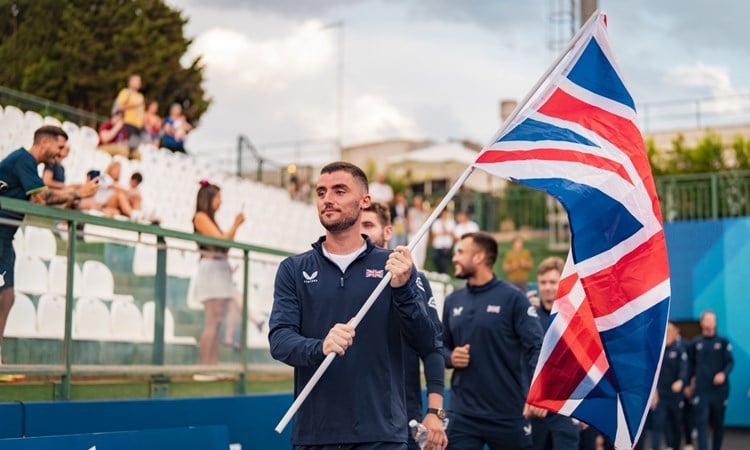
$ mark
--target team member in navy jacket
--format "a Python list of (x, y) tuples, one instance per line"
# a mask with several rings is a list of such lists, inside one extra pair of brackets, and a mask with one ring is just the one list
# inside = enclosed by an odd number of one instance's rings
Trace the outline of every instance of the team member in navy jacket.
[[(358, 167), (346, 162), (330, 163), (322, 169), (316, 190), (319, 218), (326, 231), (310, 251), (285, 259), (280, 265), (276, 276), (273, 307), (269, 323), (269, 338), (272, 357), (295, 367), (295, 393), (298, 394), (328, 353), (339, 354), (297, 412), (292, 433), (292, 442), (296, 449), (321, 449), (343, 445), (360, 450), (371, 449), (405, 449), (407, 439), (402, 336), (422, 355), (428, 355), (434, 347), (435, 333), (421, 298), (415, 269), (407, 247), (397, 247), (393, 252), (376, 247), (359, 232), (361, 211), (370, 204), (366, 176)], [(357, 345), (352, 345), (356, 334), (349, 322), (382, 279), (386, 270), (392, 273), (392, 279), (357, 328)]]
[[(580, 422), (570, 417), (548, 412), (547, 417), (531, 419), (532, 427), (533, 449), (538, 450), (575, 450), (579, 449)], [(564, 266), (564, 261), (558, 257), (549, 257), (542, 261), (537, 268), (537, 274), (538, 292), (532, 291), (527, 293), (532, 304), (538, 304), (537, 309), (540, 322), (545, 332), (548, 328), (553, 305), (557, 294), (559, 283)]]
[(679, 340), (679, 328), (672, 322), (668, 322), (665, 347), (660, 373), (657, 383), (658, 403), (654, 413), (654, 420), (652, 448), (659, 449), (659, 430), (664, 431), (667, 448), (679, 449), (681, 441), (682, 412), (684, 404), (683, 390), (688, 381), (688, 360), (687, 351)]
[[(428, 429), (428, 436), (424, 447), (429, 448), (435, 447), (444, 448), (447, 444), (447, 439), (443, 425), (445, 414), (443, 407), (443, 397), (445, 366), (442, 351), (442, 324), (437, 313), (436, 305), (429, 282), (424, 274), (420, 272), (419, 277), (424, 301), (436, 332), (435, 348), (430, 354), (423, 358), (424, 372), (428, 395), (428, 410), (421, 423)], [(408, 346), (404, 352), (404, 359), (406, 400), (407, 416), (412, 420), (423, 416), (423, 409), (421, 388), (420, 357), (417, 351)], [(389, 208), (381, 203), (372, 202), (363, 212), (361, 220), (361, 232), (369, 237), (376, 246), (383, 248), (387, 248), (393, 232)], [(409, 450), (419, 450), (418, 446), (409, 433), (408, 446)]]
[(696, 424), (698, 435), (698, 450), (707, 450), (708, 431), (709, 423), (713, 429), (713, 441), (712, 450), (720, 450), (722, 445), (724, 429), (724, 418), (729, 390), (728, 376), (734, 365), (733, 357), (731, 351), (731, 345), (726, 338), (716, 335), (716, 314), (712, 311), (705, 311), (701, 314), (700, 323), (702, 334), (695, 337), (691, 343), (689, 350), (690, 366), (692, 370), (692, 384), (694, 388), (692, 399), (695, 410)]
[(533, 373), (541, 347), (543, 332), (536, 310), (521, 291), (510, 284), (495, 277), (492, 268), (497, 257), (497, 244), (493, 237), (486, 233), (477, 232), (465, 234), (457, 244), (453, 258), (456, 277), (467, 279), (467, 288), (456, 291), (446, 299), (443, 314), (443, 339), (446, 365), (455, 369), (452, 376), (448, 431), (449, 449), (467, 450), (474, 449), (480, 450), (486, 443), (492, 450), (527, 448), (531, 447), (531, 425), (523, 416), (543, 414), (544, 410), (525, 404), (530, 378)]

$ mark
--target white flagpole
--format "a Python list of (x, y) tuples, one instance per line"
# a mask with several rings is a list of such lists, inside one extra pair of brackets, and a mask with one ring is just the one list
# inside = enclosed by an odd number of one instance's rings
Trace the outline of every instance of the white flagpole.
[[(488, 145), (484, 147), (483, 151), (496, 142), (499, 137), (505, 132), (519, 113), (577, 42), (589, 26), (600, 15), (597, 10), (580, 29), (566, 47), (553, 62), (547, 70), (539, 79), (534, 86), (507, 118)], [(460, 176), (415, 235), (413, 240), (407, 245), (410, 253), (431, 227), (432, 223), (435, 221), (475, 169), (471, 164)], [(281, 433), (337, 355), (331, 351), (326, 357), (302, 390), (275, 428), (276, 433)], [(375, 288), (358, 312), (350, 322), (351, 326), (355, 329), (362, 319), (391, 280), (392, 275), (389, 271)]]

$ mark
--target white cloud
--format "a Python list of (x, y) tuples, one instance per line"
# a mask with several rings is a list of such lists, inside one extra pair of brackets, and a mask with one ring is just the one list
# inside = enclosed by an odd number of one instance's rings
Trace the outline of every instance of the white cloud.
[(417, 138), (421, 136), (414, 120), (401, 112), (398, 108), (382, 97), (370, 94), (361, 94), (351, 104), (350, 111), (347, 111), (347, 117), (349, 121), (346, 125), (347, 134), (355, 140), (360, 141), (389, 138), (395, 138), (402, 137)]
[(315, 75), (328, 66), (335, 52), (330, 33), (321, 33), (322, 24), (317, 21), (308, 21), (297, 28), (290, 34), (282, 38), (257, 41), (252, 39), (242, 32), (225, 28), (212, 28), (200, 34), (195, 40), (189, 51), (191, 57), (201, 55), (206, 66), (208, 78), (217, 78), (222, 82), (237, 82), (265, 89), (284, 90), (290, 81)]
[(668, 72), (665, 77), (667, 81), (678, 85), (707, 91), (715, 99), (702, 105), (703, 110), (720, 113), (727, 113), (740, 112), (749, 106), (746, 98), (741, 97), (748, 92), (736, 87), (732, 83), (729, 66), (720, 65), (708, 65), (701, 62), (691, 65), (678, 65)]

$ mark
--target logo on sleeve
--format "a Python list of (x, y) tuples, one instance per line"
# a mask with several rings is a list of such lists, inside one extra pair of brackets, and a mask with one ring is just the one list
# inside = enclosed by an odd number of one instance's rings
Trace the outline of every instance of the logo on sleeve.
[(499, 314), (501, 310), (501, 306), (499, 305), (487, 305), (487, 307), (486, 312), (489, 313)]
[(370, 269), (366, 269), (365, 273), (365, 277), (368, 278), (383, 278), (384, 276), (384, 270)]
[(529, 307), (527, 310), (527, 315), (531, 317), (537, 318), (539, 317), (536, 308), (533, 306), (529, 306)]
[(419, 277), (417, 277), (416, 280), (416, 284), (419, 289), (424, 292), (425, 292), (425, 289), (421, 278)]
[(452, 315), (453, 317), (460, 316), (463, 310), (463, 306), (459, 306), (461, 307), (454, 307), (452, 313)]
[(437, 310), (437, 305), (436, 300), (434, 297), (430, 297), (430, 298), (428, 301), (428, 306), (436, 310)]
[(318, 271), (313, 272), (312, 274), (308, 274), (307, 272), (303, 270), (302, 272), (304, 279), (304, 283), (314, 283), (318, 282), (317, 278), (318, 274)]

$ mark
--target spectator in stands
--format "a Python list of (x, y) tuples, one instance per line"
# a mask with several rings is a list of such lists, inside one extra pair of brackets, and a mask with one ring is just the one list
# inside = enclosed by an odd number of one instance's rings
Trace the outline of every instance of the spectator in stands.
[(100, 141), (99, 145), (99, 149), (105, 151), (114, 156), (119, 155), (127, 157), (130, 153), (128, 146), (128, 132), (125, 126), (124, 119), (124, 113), (120, 110), (116, 110), (113, 114), (111, 118), (100, 125), (98, 131)]
[(158, 115), (158, 102), (154, 101), (149, 101), (144, 117), (144, 122), (143, 137), (145, 142), (153, 145), (159, 147), (162, 134), (163, 119)]
[(387, 182), (384, 173), (380, 173), (376, 176), (376, 180), (370, 183), (368, 190), (373, 201), (391, 206), (394, 199), (394, 193), (392, 187)]
[[(227, 320), (225, 326), (223, 344), (226, 346), (231, 346), (234, 350), (239, 351), (242, 347), (241, 341), (239, 337), (238, 328), (242, 314), (242, 293), (237, 291), (235, 296), (228, 304)], [(259, 333), (262, 333), (263, 327), (266, 322), (268, 314), (263, 312), (259, 313), (253, 310), (250, 301), (248, 304), (248, 323), (254, 325)]]
[[(423, 197), (417, 194), (413, 199), (412, 204), (408, 211), (408, 233), (407, 242), (411, 243), (419, 229), (422, 227), (429, 216), (429, 212), (425, 209)], [(427, 248), (430, 236), (426, 236), (413, 248), (412, 255), (414, 262), (418, 269), (423, 269), (425, 263)]]
[[(127, 87), (123, 88), (117, 96), (115, 110), (120, 110), (124, 112), (124, 123), (128, 137), (128, 148), (133, 153), (139, 146), (144, 125), (144, 112), (145, 104), (144, 97), (140, 91), (142, 84), (141, 76), (137, 74), (134, 74), (129, 77)], [(131, 159), (139, 159), (132, 156)]]
[(165, 119), (163, 129), (164, 134), (162, 142), (163, 146), (175, 152), (186, 152), (184, 145), (187, 134), (192, 130), (192, 126), (183, 114), (182, 106), (178, 103), (175, 103), (170, 106), (169, 116)]
[(523, 239), (520, 235), (516, 235), (512, 242), (512, 247), (505, 255), (503, 261), (503, 269), (506, 273), (510, 283), (518, 287), (522, 292), (526, 292), (527, 283), (530, 271), (533, 266), (533, 261), (530, 252), (524, 248), (524, 244)]
[(433, 260), (435, 266), (435, 270), (440, 273), (447, 273), (451, 262), (451, 255), (454, 242), (453, 230), (455, 226), (451, 211), (444, 209), (437, 220), (432, 224), (431, 229), (432, 234)]
[(300, 185), (299, 178), (294, 174), (289, 177), (289, 181), (286, 186), (286, 190), (289, 194), (289, 200), (300, 200)]
[[(200, 338), (199, 347), (200, 364), (217, 364), (218, 360), (220, 337), (220, 326), (227, 315), (229, 303), (235, 296), (235, 289), (232, 279), (232, 271), (228, 261), (227, 248), (203, 244), (198, 244), (201, 254), (195, 286), (195, 298), (204, 305), (204, 328)], [(212, 237), (226, 239), (233, 239), (239, 227), (246, 219), (241, 212), (237, 214), (232, 226), (226, 231), (222, 231), (215, 220), (215, 214), (221, 205), (221, 195), (219, 187), (203, 180), (197, 195), (196, 210), (193, 220), (194, 229), (196, 233)]]
[[(19, 148), (0, 161), (0, 196), (24, 200), (30, 200), (35, 203), (54, 205), (71, 205), (82, 198), (91, 197), (97, 188), (98, 179), (94, 179), (77, 188), (55, 189), (48, 189), (38, 174), (37, 167), (39, 163), (52, 163), (63, 152), (67, 142), (68, 136), (60, 127), (46, 125), (35, 131), (31, 149)], [(19, 224), (24, 215), (0, 210), (0, 218), (18, 221), (14, 224), (0, 224), (0, 363), (2, 363), (2, 345), (5, 326), (10, 310), (14, 302), (14, 280), (15, 254), (12, 243)]]
[[(127, 196), (127, 192), (119, 183), (121, 171), (121, 163), (114, 161), (109, 164), (105, 173), (101, 175), (98, 189), (91, 199), (80, 202), (80, 209), (85, 210), (98, 210), (103, 212), (105, 216), (111, 217), (121, 215), (130, 218), (134, 216), (134, 208)], [(96, 175), (96, 170), (88, 174), (89, 178)]]
[(69, 154), (70, 150), (70, 146), (67, 142), (62, 152), (50, 163), (45, 162), (44, 164), (43, 179), (46, 186), (51, 189), (65, 189), (65, 169), (62, 162)]
[(140, 185), (142, 184), (143, 178), (142, 174), (139, 172), (134, 172), (131, 176), (129, 182), (129, 188), (125, 192), (125, 196), (131, 207), (134, 211), (142, 211), (142, 196), (140, 190)]
[(475, 232), (480, 231), (478, 224), (472, 220), (469, 215), (464, 211), (460, 211), (456, 216), (456, 224), (453, 233), (456, 241), (460, 240), (463, 235), (467, 233), (471, 233)]
[(407, 245), (407, 236), (409, 227), (408, 220), (408, 205), (406, 197), (403, 192), (396, 193), (390, 210), (393, 226), (393, 246)]

